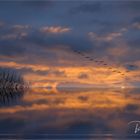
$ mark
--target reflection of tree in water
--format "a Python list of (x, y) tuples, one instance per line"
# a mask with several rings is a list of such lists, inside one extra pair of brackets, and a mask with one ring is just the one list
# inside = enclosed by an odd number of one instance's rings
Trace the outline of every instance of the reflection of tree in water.
[(15, 101), (23, 96), (24, 92), (28, 89), (28, 85), (27, 84), (24, 80), (21, 74), (20, 74), (15, 70), (14, 69), (0, 68), (0, 105), (4, 105), (9, 104), (14, 101)]

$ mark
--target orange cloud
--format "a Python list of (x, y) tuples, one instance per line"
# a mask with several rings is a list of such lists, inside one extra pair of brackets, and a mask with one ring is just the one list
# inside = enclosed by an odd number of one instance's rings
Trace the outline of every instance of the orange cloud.
[[(65, 83), (74, 82), (84, 84), (102, 85), (103, 84), (107, 86), (108, 85), (113, 86), (112, 82), (113, 83), (117, 81), (118, 82), (123, 82), (124, 78), (121, 74), (112, 72), (112, 70), (108, 70), (107, 68), (102, 66), (98, 67), (88, 66), (87, 67), (79, 66), (72, 67), (72, 66), (67, 67), (59, 66), (53, 66), (53, 71), (59, 71), (64, 73), (64, 75), (59, 74), (56, 73), (55, 75), (50, 73), (50, 75), (48, 72), (48, 74), (44, 76), (39, 74), (38, 71), (43, 72), (50, 70), (50, 67), (46, 65), (32, 64), (22, 64), (14, 62), (0, 62), (0, 66), (5, 67), (9, 67), (19, 69), (26, 68), (26, 69), (30, 68), (32, 71), (25, 74), (24, 76), (27, 80), (32, 82), (34, 84), (32, 85), (40, 86), (39, 85), (43, 86), (48, 85), (48, 83), (52, 84), (51, 86), (57, 85), (59, 83)], [(79, 78), (79, 75), (82, 73), (88, 74), (88, 76), (86, 80), (83, 78)], [(114, 66), (114, 70), (116, 69), (122, 72), (124, 72), (124, 68), (115, 68)], [(49, 81), (54, 81), (50, 83)]]
[(50, 33), (55, 34), (62, 33), (69, 32), (71, 29), (67, 27), (55, 26), (49, 26), (51, 27), (47, 26), (45, 27), (43, 27), (39, 30), (43, 33)]
[[(69, 51), (64, 50), (60, 51), (60, 49), (50, 49), (48, 50), (44, 50), (49, 52), (50, 53), (56, 53), (57, 58), (57, 64), (48, 63), (47, 60), (43, 63), (39, 64), (39, 63), (34, 64), (22, 63), (16, 62), (19, 58), (18, 58), (12, 61), (1, 61), (0, 64), (1, 67), (6, 67), (15, 68), (20, 70), (25, 69), (26, 71), (24, 74), (24, 78), (32, 84), (32, 86), (37, 87), (52, 87), (54, 88), (60, 85), (63, 86), (70, 86), (89, 87), (103, 86), (106, 87), (120, 87), (129, 85), (129, 80), (126, 80), (128, 77), (131, 81), (134, 80), (134, 76), (138, 75), (139, 71), (137, 71), (126, 73), (126, 68), (122, 65), (116, 64), (107, 58), (106, 57), (102, 58), (102, 59), (109, 65), (105, 66), (101, 64), (97, 65), (97, 64), (93, 62), (89, 62), (82, 60), (76, 55), (72, 53)], [(116, 50), (115, 48), (112, 48), (108, 51), (110, 55), (117, 55), (116, 57), (124, 55), (127, 51), (124, 46), (124, 50), (125, 51), (119, 51), (123, 49), (123, 47), (120, 48)], [(20, 58), (22, 62), (26, 61), (25, 62), (29, 59), (24, 60), (24, 58)], [(81, 77), (81, 74), (85, 74), (80, 79), (79, 76)], [(39, 57), (38, 62), (42, 61)], [(119, 71), (119, 73), (117, 72), (115, 71)], [(111, 67), (111, 69), (108, 68)], [(115, 53), (118, 52), (117, 54)]]

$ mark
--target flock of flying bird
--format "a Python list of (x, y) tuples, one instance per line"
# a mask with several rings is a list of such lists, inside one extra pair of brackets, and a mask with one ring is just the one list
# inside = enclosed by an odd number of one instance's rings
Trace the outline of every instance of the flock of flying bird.
[[(78, 54), (83, 57), (89, 61), (96, 63), (98, 65), (102, 66), (106, 66), (107, 69), (114, 73), (117, 73), (125, 77), (127, 72), (128, 73), (131, 71), (127, 70), (124, 70), (126, 71), (122, 72), (116, 68), (109, 66), (104, 60), (100, 60), (92, 57), (90, 56), (88, 56), (82, 52), (81, 52), (77, 50), (73, 50), (74, 53)], [(130, 67), (133, 67), (133, 65), (130, 65)]]

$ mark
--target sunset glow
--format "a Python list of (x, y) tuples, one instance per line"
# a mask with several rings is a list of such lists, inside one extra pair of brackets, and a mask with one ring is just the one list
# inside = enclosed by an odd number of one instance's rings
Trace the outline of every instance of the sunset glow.
[(5, 139), (58, 139), (62, 140), (67, 138), (79, 140), (84, 139), (88, 140), (95, 139), (109, 139), (107, 140), (119, 139), (140, 138), (140, 0), (46, 0), (2, 0), (0, 3), (0, 138)]

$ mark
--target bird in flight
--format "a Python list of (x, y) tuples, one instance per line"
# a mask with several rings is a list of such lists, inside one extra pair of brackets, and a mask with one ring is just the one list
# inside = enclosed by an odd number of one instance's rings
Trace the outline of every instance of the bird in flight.
[[(93, 58), (90, 56), (88, 56), (82, 52), (75, 50), (73, 50), (74, 52), (82, 56), (84, 56), (84, 58), (90, 60), (88, 61), (92, 61), (98, 65), (99, 65), (103, 64), (101, 65), (105, 66), (109, 65), (102, 60), (98, 60), (94, 58)], [(112, 72), (120, 74), (123, 76), (125, 76), (125, 74), (120, 71), (114, 70), (113, 71), (113, 67), (108, 67), (108, 70), (112, 70)], [(129, 65), (131, 67), (135, 67), (133, 65)], [(127, 69), (126, 73), (130, 72), (128, 70)]]

